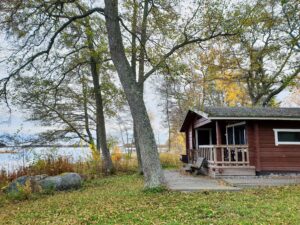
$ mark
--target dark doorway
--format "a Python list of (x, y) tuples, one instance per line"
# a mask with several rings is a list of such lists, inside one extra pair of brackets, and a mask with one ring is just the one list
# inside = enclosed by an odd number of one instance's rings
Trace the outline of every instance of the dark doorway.
[(203, 130), (205, 129), (202, 130), (201, 129), (197, 130), (198, 134), (197, 132), (198, 136), (198, 145), (211, 145), (212, 141), (211, 143), (211, 131), (212, 130), (208, 129)]

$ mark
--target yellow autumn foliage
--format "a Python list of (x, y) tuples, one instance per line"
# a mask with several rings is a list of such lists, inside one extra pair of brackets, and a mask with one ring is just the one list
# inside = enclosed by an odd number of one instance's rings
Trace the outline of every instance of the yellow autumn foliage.
[(249, 98), (246, 89), (241, 83), (237, 81), (236, 77), (238, 77), (238, 74), (236, 74), (228, 72), (225, 72), (221, 75), (218, 76), (223, 79), (217, 79), (216, 82), (216, 89), (219, 91), (223, 92), (224, 98), (224, 103), (228, 106), (244, 105), (248, 105), (249, 103)]
[(186, 147), (185, 146), (185, 135), (184, 133), (176, 132), (177, 133), (172, 133), (170, 138), (171, 142), (171, 150), (174, 151), (180, 152), (184, 152)]
[(121, 150), (119, 146), (115, 145), (112, 150), (112, 154), (111, 158), (112, 156), (112, 161), (114, 162), (118, 162), (122, 159), (122, 155)]
[(92, 144), (89, 144), (89, 147), (91, 151), (93, 160), (98, 161), (100, 161), (101, 157), (100, 154), (101, 153), (97, 150), (96, 145)]

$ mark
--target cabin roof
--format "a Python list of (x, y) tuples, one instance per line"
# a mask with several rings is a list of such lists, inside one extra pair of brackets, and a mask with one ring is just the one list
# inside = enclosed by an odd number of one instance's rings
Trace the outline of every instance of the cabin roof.
[(242, 117), (261, 118), (296, 118), (300, 119), (300, 108), (257, 108), (237, 107), (205, 107), (203, 111), (205, 113), (210, 117)]
[(184, 131), (189, 122), (191, 117), (195, 117), (196, 116), (205, 118), (209, 120), (295, 120), (300, 121), (300, 108), (258, 108), (236, 107), (204, 107), (202, 111), (193, 110), (189, 110), (185, 118), (180, 131)]

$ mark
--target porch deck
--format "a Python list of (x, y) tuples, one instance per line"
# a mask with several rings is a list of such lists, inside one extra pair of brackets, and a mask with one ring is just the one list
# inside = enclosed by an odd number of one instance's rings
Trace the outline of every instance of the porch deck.
[(207, 174), (213, 177), (222, 176), (232, 176), (236, 175), (243, 176), (248, 176), (246, 175), (255, 176), (255, 166), (250, 166), (249, 157), (248, 145), (208, 145), (206, 146), (199, 146), (198, 149), (192, 149), (188, 150), (188, 162), (191, 164), (195, 164), (200, 156), (201, 157), (206, 159), (208, 163)]

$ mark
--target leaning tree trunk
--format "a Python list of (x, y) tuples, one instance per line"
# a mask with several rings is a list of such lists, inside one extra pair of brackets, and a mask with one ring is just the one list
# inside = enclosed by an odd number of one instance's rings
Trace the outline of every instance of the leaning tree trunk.
[(101, 90), (99, 76), (97, 69), (97, 65), (95, 60), (92, 56), (91, 59), (91, 68), (93, 81), (95, 100), (96, 98), (96, 124), (97, 150), (102, 152), (102, 157), (104, 173), (107, 174), (105, 175), (114, 173), (114, 168), (109, 150), (107, 144), (106, 129), (105, 125), (104, 110), (103, 106)]
[(82, 81), (83, 99), (84, 113), (85, 129), (88, 136), (89, 142), (93, 147), (94, 145), (94, 139), (91, 132), (89, 124), (88, 106), (88, 99), (87, 92), (88, 94), (87, 86), (87, 82), (85, 76), (83, 76)]
[(143, 98), (143, 93), (139, 90), (134, 90), (129, 91), (136, 94), (126, 94), (130, 107), (132, 115), (135, 125), (136, 133), (141, 159), (141, 164), (143, 169), (143, 173), (145, 177), (146, 187), (152, 188), (153, 187), (158, 187), (164, 183), (164, 179), (159, 158), (157, 147), (155, 140), (155, 138), (148, 115)]
[(164, 178), (159, 158), (159, 156), (152, 127), (148, 115), (143, 98), (143, 93), (142, 88), (136, 81), (136, 77), (126, 57), (125, 50), (123, 44), (122, 36), (120, 28), (118, 13), (118, 0), (105, 0), (105, 11), (106, 25), (108, 34), (110, 53), (115, 66), (126, 96), (136, 128), (138, 141), (142, 160), (143, 171), (145, 179), (145, 186), (148, 188), (160, 187), (164, 182)]
[[(104, 113), (104, 108), (102, 98), (100, 82), (99, 75), (99, 67), (98, 60), (96, 52), (93, 41), (94, 41), (93, 34), (86, 30), (87, 39), (88, 43), (88, 47), (90, 51), (90, 66), (93, 83), (93, 87), (96, 104), (96, 139), (97, 137), (96, 143), (97, 151), (101, 151), (102, 155), (103, 169), (106, 175), (115, 173), (115, 170), (112, 161), (109, 149), (108, 150), (107, 142), (106, 129)], [(90, 24), (87, 18), (87, 27), (90, 28)]]

